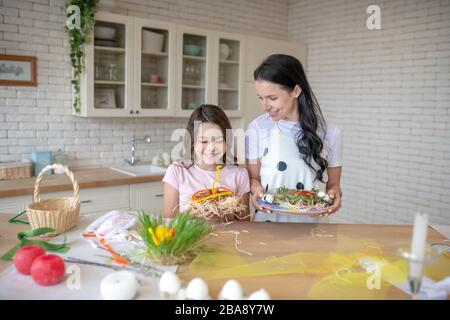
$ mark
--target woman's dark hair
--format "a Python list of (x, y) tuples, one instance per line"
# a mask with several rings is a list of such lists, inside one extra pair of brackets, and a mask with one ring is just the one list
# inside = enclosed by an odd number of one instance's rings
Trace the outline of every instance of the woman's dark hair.
[[(184, 140), (184, 146), (185, 150), (190, 150), (190, 153), (186, 159), (186, 155), (182, 161), (184, 166), (189, 167), (194, 164), (194, 146), (196, 131), (198, 128), (198, 124), (203, 123), (210, 123), (219, 125), (226, 143), (227, 139), (227, 129), (231, 130), (231, 124), (225, 112), (219, 107), (215, 105), (203, 104), (194, 110), (188, 121), (187, 128), (187, 134)], [(227, 149), (222, 159), (223, 163), (231, 163), (236, 163), (236, 159), (231, 156), (232, 152), (227, 152), (230, 151), (231, 144), (227, 144)], [(227, 156), (228, 153), (230, 157)]]
[[(267, 57), (254, 72), (254, 80), (262, 80), (272, 82), (278, 84), (289, 92), (293, 91), (297, 84), (302, 90), (297, 103), (302, 131), (297, 137), (297, 145), (300, 153), (303, 159), (307, 164), (316, 174), (316, 178), (323, 183), (323, 174), (328, 166), (328, 161), (320, 156), (323, 149), (323, 142), (317, 133), (319, 128), (326, 134), (326, 123), (316, 98), (308, 82), (302, 65), (300, 61), (292, 56), (281, 54), (274, 54)], [(312, 159), (318, 165), (316, 166), (312, 163)]]

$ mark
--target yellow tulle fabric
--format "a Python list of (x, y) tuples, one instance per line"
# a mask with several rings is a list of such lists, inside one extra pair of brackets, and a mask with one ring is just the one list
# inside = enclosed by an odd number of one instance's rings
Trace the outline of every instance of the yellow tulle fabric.
[[(206, 280), (213, 279), (232, 279), (292, 274), (303, 274), (318, 277), (318, 279), (310, 289), (308, 293), (308, 298), (315, 299), (383, 299), (392, 285), (400, 284), (407, 280), (408, 262), (396, 256), (387, 256), (376, 242), (369, 240), (357, 240), (343, 237), (337, 240), (335, 252), (329, 253), (298, 252), (282, 256), (263, 258), (256, 261), (248, 261), (233, 248), (219, 246), (213, 249), (200, 253), (189, 267), (193, 276), (202, 278)], [(448, 257), (442, 256), (437, 263), (429, 266), (424, 274), (436, 281), (450, 275), (450, 261)], [(361, 260), (368, 260), (379, 267), (377, 271), (380, 278), (379, 287), (370, 289), (370, 285), (374, 286), (376, 277), (375, 273), (368, 273), (361, 265)]]

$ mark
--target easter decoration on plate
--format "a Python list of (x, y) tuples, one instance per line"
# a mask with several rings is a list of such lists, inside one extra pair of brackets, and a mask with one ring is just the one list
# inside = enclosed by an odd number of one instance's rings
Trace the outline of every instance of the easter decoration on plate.
[(130, 270), (146, 275), (160, 275), (162, 269), (157, 265), (173, 265), (186, 263), (195, 257), (203, 248), (203, 241), (212, 232), (212, 226), (204, 219), (191, 215), (190, 211), (180, 212), (174, 219), (164, 219), (161, 214), (153, 214), (146, 211), (130, 212), (114, 210), (98, 218), (83, 231), (82, 237), (89, 241), (94, 248), (101, 249), (108, 262), (120, 268), (115, 270)]
[(224, 222), (228, 222), (228, 218), (233, 216), (240, 218), (239, 214), (246, 211), (246, 207), (242, 200), (242, 198), (230, 190), (225, 187), (215, 187), (216, 183), (221, 179), (220, 173), (223, 166), (219, 165), (216, 168), (216, 179), (213, 181), (211, 189), (203, 189), (196, 192), (192, 195), (191, 202), (192, 214), (196, 216), (204, 218), (214, 216)]
[(327, 212), (328, 208), (327, 207), (331, 205), (332, 199), (325, 193), (317, 189), (307, 190), (303, 190), (289, 189), (285, 187), (277, 188), (274, 195), (269, 194), (265, 194), (256, 202), (262, 209), (270, 212), (274, 212), (286, 214), (301, 215), (313, 215), (313, 216)]
[(190, 211), (181, 212), (173, 219), (164, 220), (161, 215), (157, 216), (144, 212), (140, 212), (138, 232), (144, 243), (144, 247), (139, 248), (138, 252), (142, 259), (149, 259), (159, 264), (167, 265), (176, 264), (183, 264), (193, 259), (203, 247), (203, 240), (211, 233), (212, 228), (208, 221), (192, 215)]

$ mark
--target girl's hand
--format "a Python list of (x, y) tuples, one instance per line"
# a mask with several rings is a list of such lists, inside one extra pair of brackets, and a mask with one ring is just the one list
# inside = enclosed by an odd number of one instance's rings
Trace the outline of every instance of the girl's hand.
[(339, 192), (335, 192), (337, 191), (333, 189), (329, 189), (327, 193), (332, 200), (333, 200), (332, 205), (328, 207), (328, 211), (325, 213), (321, 214), (321, 216), (328, 216), (335, 213), (340, 209), (341, 205), (341, 193)]

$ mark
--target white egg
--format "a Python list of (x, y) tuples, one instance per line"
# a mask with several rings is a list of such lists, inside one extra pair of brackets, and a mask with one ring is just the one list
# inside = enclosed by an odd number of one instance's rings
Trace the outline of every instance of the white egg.
[(161, 276), (159, 283), (159, 290), (163, 293), (165, 293), (171, 295), (175, 295), (179, 290), (181, 286), (181, 284), (180, 280), (176, 274), (172, 272), (168, 271)]
[(241, 300), (243, 296), (243, 291), (241, 285), (235, 280), (228, 280), (223, 287), (220, 293), (219, 294), (219, 299), (224, 300)]
[(178, 292), (176, 296), (176, 299), (179, 300), (186, 300), (187, 296), (186, 298), (186, 291), (188, 291), (184, 288), (181, 288)]
[(322, 191), (319, 191), (317, 194), (318, 197), (320, 198), (324, 198), (326, 195), (326, 193)]
[(134, 298), (138, 290), (139, 285), (135, 276), (132, 272), (126, 271), (117, 271), (109, 274), (103, 278), (100, 285), (100, 289), (101, 295), (104, 300), (130, 300)]
[(251, 300), (270, 300), (271, 298), (270, 296), (265, 289), (261, 289), (257, 291), (256, 291), (250, 295), (248, 299)]
[(206, 283), (203, 279), (199, 278), (194, 278), (188, 285), (186, 291), (186, 297), (187, 299), (196, 300), (205, 300), (209, 298), (209, 292), (208, 287)]
[(267, 202), (268, 203), (273, 203), (274, 198), (272, 194), (265, 194), (263, 198), (263, 200)]

